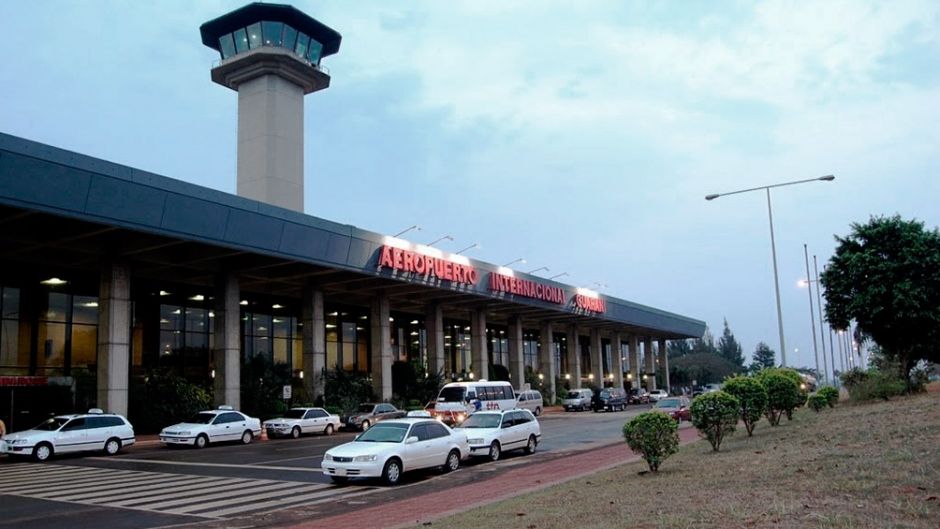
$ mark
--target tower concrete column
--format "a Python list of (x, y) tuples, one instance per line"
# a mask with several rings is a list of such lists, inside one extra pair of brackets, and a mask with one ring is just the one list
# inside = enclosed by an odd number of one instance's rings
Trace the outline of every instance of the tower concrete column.
[(215, 368), (214, 391), (214, 401), (216, 405), (230, 405), (239, 410), (240, 406), (241, 329), (240, 312), (240, 290), (237, 276), (227, 274), (217, 278), (215, 299), (214, 338), (213, 361)]
[(593, 383), (602, 389), (604, 386), (603, 357), (603, 350), (600, 330), (597, 328), (590, 329), (590, 347), (591, 365), (593, 376)]
[(556, 394), (555, 377), (556, 379), (554, 356), (554, 342), (552, 324), (547, 321), (540, 326), (540, 345), (539, 355), (540, 373), (543, 377), (544, 383), (548, 390), (549, 395), (544, 395), (546, 403), (550, 405), (555, 403)]
[(510, 372), (513, 386), (522, 392), (525, 382), (524, 370), (523, 339), (523, 328), (521, 319), (517, 317), (513, 317), (510, 322), (509, 329), (509, 340)]
[(623, 364), (623, 355), (621, 335), (618, 331), (611, 334), (611, 354), (613, 362), (614, 387), (622, 389), (624, 387), (623, 378), (624, 367)]
[(653, 341), (651, 337), (645, 337), (644, 343), (645, 372), (647, 376), (646, 385), (646, 389), (651, 391), (651, 390), (656, 389), (655, 368), (655, 355), (653, 349)]
[(389, 401), (392, 396), (392, 375), (391, 371), (392, 357), (390, 326), (389, 320), (390, 314), (389, 299), (383, 291), (373, 298), (371, 304), (370, 319), (371, 331), (370, 335), (371, 347), (371, 373), (374, 392), (382, 401)]
[(664, 388), (667, 392), (671, 392), (667, 345), (667, 341), (661, 338), (658, 342), (659, 366), (659, 371), (662, 375), (663, 384)]
[(638, 336), (630, 334), (628, 344), (630, 371), (631, 376), (632, 374), (631, 387), (633, 389), (642, 387), (642, 382), (640, 376), (639, 345)]
[(126, 415), (128, 410), (128, 398), (130, 351), (130, 311), (131, 307), (130, 294), (131, 273), (127, 267), (110, 263), (104, 266), (101, 272), (99, 284), (97, 346), (97, 406), (107, 412)]
[(471, 366), (476, 379), (488, 379), (488, 367), (489, 363), (488, 346), (486, 335), (486, 315), (484, 309), (473, 309), (471, 313)]
[(425, 322), (427, 338), (428, 372), (434, 374), (443, 374), (445, 367), (445, 354), (443, 320), (443, 315), (441, 307), (436, 304), (427, 306)]
[(309, 397), (315, 401), (321, 396), (325, 396), (325, 370), (336, 366), (326, 366), (325, 313), (323, 292), (312, 285), (307, 285), (303, 291), (302, 310), (303, 367), (304, 385)]
[(571, 387), (577, 389), (581, 388), (581, 356), (579, 340), (579, 332), (576, 324), (571, 324), (568, 329), (567, 344), (567, 353), (569, 370), (571, 377)]

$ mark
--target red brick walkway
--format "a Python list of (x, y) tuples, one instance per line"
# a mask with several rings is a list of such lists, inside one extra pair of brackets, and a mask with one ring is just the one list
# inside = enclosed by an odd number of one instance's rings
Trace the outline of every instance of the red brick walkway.
[[(391, 529), (416, 525), (518, 495), (535, 491), (560, 483), (599, 472), (640, 458), (623, 443), (579, 453), (514, 469), (495, 477), (433, 493), (383, 504), (292, 526), (289, 529), (308, 529), (346, 527), (380, 529)], [(696, 430), (692, 428), (679, 429), (680, 443), (685, 444), (698, 439)], [(480, 498), (473, 501), (467, 498)]]

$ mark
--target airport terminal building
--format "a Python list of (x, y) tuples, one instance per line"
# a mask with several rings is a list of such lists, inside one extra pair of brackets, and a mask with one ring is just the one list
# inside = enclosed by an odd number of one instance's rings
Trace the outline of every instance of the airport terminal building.
[(604, 381), (612, 386), (668, 370), (665, 341), (702, 336), (704, 322), (303, 213), (303, 97), (330, 85), (320, 60), (339, 51), (340, 34), (292, 7), (273, 4), (251, 4), (202, 25), (202, 42), (220, 52), (220, 62), (212, 70), (212, 80), (239, 92), (237, 196), (0, 133), (0, 408), (0, 417), (10, 422), (29, 405), (29, 392), (56, 385), (93, 384), (98, 407), (126, 415), (129, 389), (153, 369), (164, 369), (213, 387), (216, 402), (240, 406), (240, 368), (257, 354), (288, 367), (312, 395), (323, 395), (323, 370), (336, 367), (370, 376), (376, 395), (386, 400), (392, 397), (392, 363), (399, 360), (418, 361), (449, 379), (486, 378), (489, 364), (507, 366), (514, 386), (521, 387), (527, 370), (545, 377), (554, 393), (556, 377), (569, 380), (572, 387)]

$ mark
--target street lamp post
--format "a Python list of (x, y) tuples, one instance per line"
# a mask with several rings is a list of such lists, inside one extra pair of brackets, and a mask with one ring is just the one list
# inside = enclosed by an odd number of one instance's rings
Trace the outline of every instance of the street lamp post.
[(464, 248), (459, 251), (455, 252), (455, 255), (459, 255), (466, 251), (477, 248), (479, 248), (482, 246), (478, 243), (473, 243), (473, 244)]
[(831, 181), (836, 178), (832, 175), (827, 175), (821, 177), (787, 182), (723, 193), (713, 194), (708, 195), (704, 198), (709, 201), (724, 196), (760, 190), (765, 190), (766, 192), (771, 242), (772, 256), (778, 325), (779, 338), (781, 355), (781, 363), (782, 367), (786, 367), (786, 353), (783, 326), (777, 263), (772, 212), (770, 189), (780, 187), (818, 181)]
[[(813, 304), (812, 285), (811, 281), (809, 279), (809, 272), (808, 249), (807, 244), (804, 243), (804, 254), (806, 269), (807, 284), (808, 293), (812, 338), (813, 336), (814, 356), (817, 376), (820, 374), (819, 367), (819, 356), (815, 331), (815, 320)], [(825, 381), (825, 373), (823, 373), (823, 378)]]
[[(822, 347), (822, 353), (824, 368), (827, 373), (827, 381), (829, 369), (826, 360), (826, 346), (824, 330), (824, 324), (821, 297), (821, 284), (819, 280), (817, 256), (814, 254), (814, 273), (817, 286), (817, 307), (819, 315), (820, 327), (820, 339)], [(833, 379), (835, 368), (834, 354), (830, 345), (830, 360), (832, 361)]]

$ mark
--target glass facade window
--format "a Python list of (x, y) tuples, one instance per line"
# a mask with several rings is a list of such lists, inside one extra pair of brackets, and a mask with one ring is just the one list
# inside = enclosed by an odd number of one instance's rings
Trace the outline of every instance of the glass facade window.
[(232, 34), (227, 34), (219, 38), (220, 51), (223, 59), (230, 57), (236, 54), (235, 42)]
[(368, 317), (364, 312), (350, 308), (346, 310), (327, 310), (326, 321), (327, 369), (333, 369), (340, 368), (349, 372), (367, 374), (370, 368), (369, 347), (369, 339), (370, 331)]
[(245, 28), (241, 28), (231, 33), (219, 37), (219, 51), (223, 60), (237, 54), (264, 46), (280, 47), (292, 51), (298, 56), (318, 66), (322, 53), (323, 45), (309, 36), (282, 22), (266, 21), (260, 21)]
[(314, 64), (319, 64), (319, 62), (322, 50), (322, 44), (315, 40), (311, 38), (305, 56), (305, 58)]
[(262, 29), (264, 45), (269, 46), (282, 47), (282, 36), (284, 24), (280, 22), (262, 21)]
[(27, 353), (23, 359), (21, 355), (19, 333), (20, 335), (19, 308), (20, 289), (11, 287), (0, 287), (0, 326), (0, 372), (8, 372), (12, 374), (22, 374), (20, 369), (24, 368), (28, 369), (29, 361), (28, 351), (23, 351)]
[(536, 371), (539, 369), (538, 358), (539, 347), (538, 336), (536, 333), (528, 332), (523, 332), (523, 356), (524, 366)]
[(248, 40), (248, 44), (250, 49), (254, 49), (259, 48), (262, 44), (262, 33), (261, 24), (262, 23), (258, 22), (247, 27)]
[(241, 53), (249, 50), (248, 36), (246, 29), (242, 28), (243, 29), (236, 30), (233, 35), (236, 53)]
[(297, 30), (288, 25), (284, 25), (283, 40), (282, 46), (286, 49), (293, 50), (295, 46), (298, 33)]
[(262, 356), (276, 364), (283, 364), (295, 369), (302, 368), (302, 342), (301, 327), (298, 323), (298, 318), (279, 312), (274, 314), (248, 313), (243, 314), (243, 348), (246, 361), (255, 356)]
[(301, 31), (298, 35), (297, 41), (294, 50), (297, 55), (304, 57), (306, 54), (310, 41), (310, 37), (302, 32)]
[(211, 346), (211, 326), (210, 321), (211, 311), (205, 308), (180, 305), (160, 304), (160, 324), (158, 366), (172, 371), (192, 381), (205, 380), (209, 375), (209, 350)]

